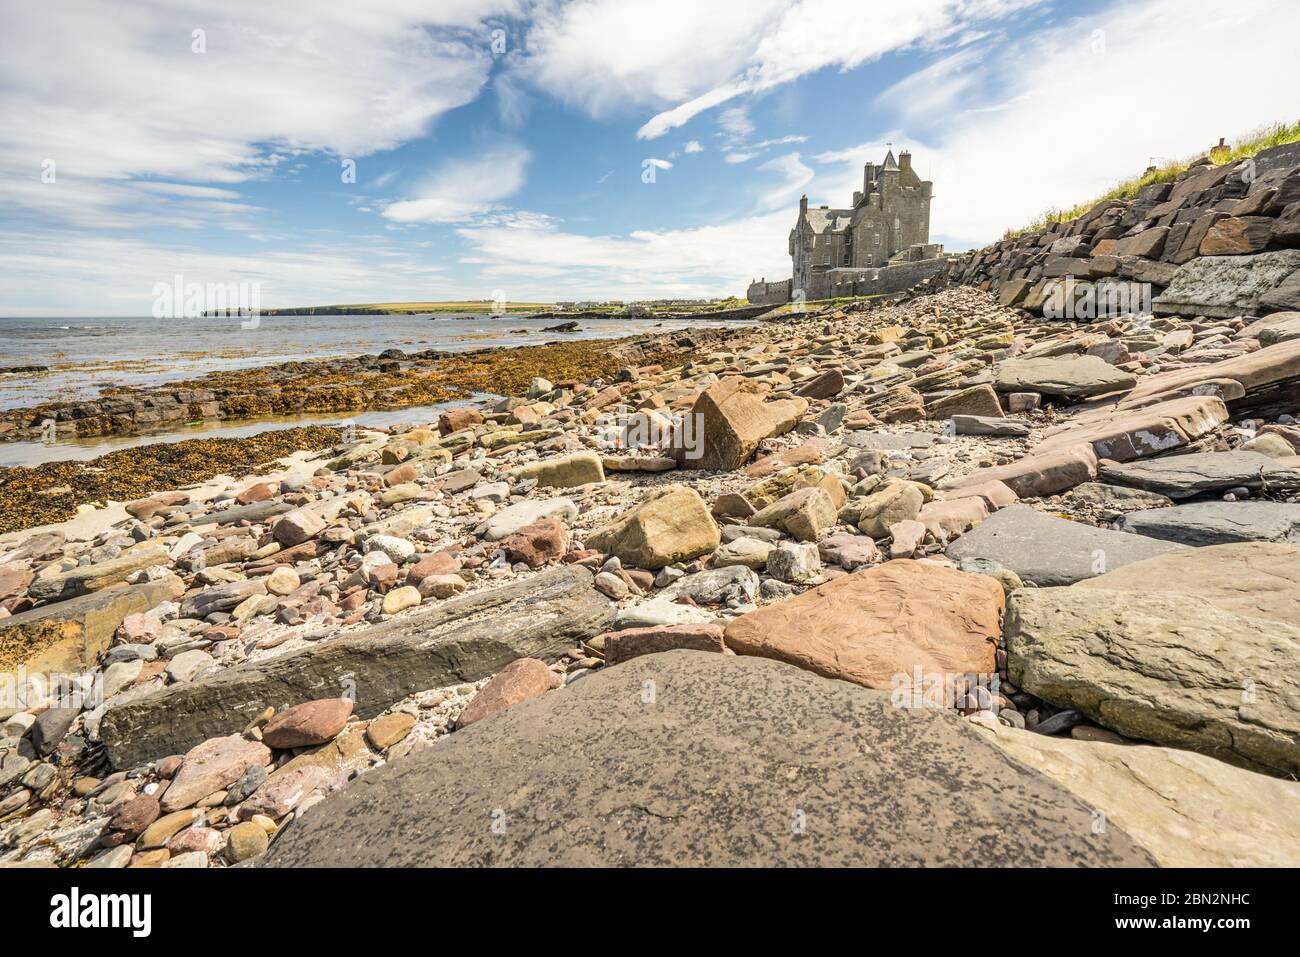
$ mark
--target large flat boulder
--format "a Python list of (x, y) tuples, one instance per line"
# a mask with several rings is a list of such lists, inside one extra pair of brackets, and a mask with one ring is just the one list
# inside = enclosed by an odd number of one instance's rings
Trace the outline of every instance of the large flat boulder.
[(1082, 741), (1033, 733), (996, 723), (973, 725), (1019, 763), (1043, 773), (1104, 815), (1104, 826), (1119, 826), (1166, 867), (1300, 867), (1300, 784), (1248, 771), (1203, 755), (1179, 749)]
[(1223, 610), (1207, 599), (1192, 594), (1095, 588), (1018, 589), (1009, 599), (1004, 631), (1010, 678), (1016, 685), (1058, 707), (1075, 708), (1097, 722), (1127, 736), (1158, 744), (1195, 750), (1244, 767), (1284, 775), (1300, 774), (1300, 626), (1264, 618), (1252, 618)]
[(307, 811), (277, 838), (260, 867), (363, 866), (973, 866), (1145, 866), (1154, 860), (1116, 826), (1094, 834), (1091, 808), (1055, 784), (1006, 756), (949, 710), (897, 708), (887, 695), (766, 660), (687, 651), (642, 656), (521, 704), (364, 776)]
[(596, 452), (584, 451), (560, 457), (527, 464), (517, 469), (515, 473), (519, 478), (534, 478), (540, 487), (570, 488), (604, 481), (605, 477), (601, 458)]
[(1145, 593), (1162, 591), (1196, 595), (1229, 613), (1295, 624), (1300, 621), (1300, 545), (1263, 542), (1225, 544), (1179, 550), (1128, 565), (1076, 584), (1075, 588), (1129, 591)]
[(1052, 516), (1024, 505), (1014, 505), (1000, 510), (948, 546), (947, 554), (952, 560), (987, 559), (1015, 572), (1023, 580), (1041, 586), (1066, 585), (1101, 574), (1112, 569), (1179, 549), (1184, 546), (1142, 536), (1104, 529)]
[(150, 582), (133, 586), (108, 588), (65, 601), (29, 610), (0, 620), (0, 671), (9, 671), (25, 666), (28, 671), (78, 672), (95, 663), (97, 657), (110, 645), (114, 633), (127, 615), (149, 610), (172, 597), (170, 586), (164, 582)]
[(1253, 335), (1263, 347), (1300, 338), (1300, 312), (1285, 312), (1275, 314), (1251, 324), (1242, 334)]
[(1239, 487), (1257, 489), (1263, 486), (1274, 488), (1300, 488), (1300, 471), (1278, 465), (1275, 460), (1261, 453), (1237, 450), (1228, 452), (1208, 452), (1172, 455), (1148, 460), (1099, 466), (1099, 478), (1109, 482), (1153, 492), (1177, 499)]
[(792, 431), (807, 410), (809, 401), (801, 396), (767, 401), (764, 386), (743, 377), (734, 376), (726, 378), (704, 390), (696, 399), (688, 416), (691, 435), (675, 434), (673, 454), (682, 468), (728, 471), (739, 468), (750, 459), (763, 439)]
[(1153, 299), (1152, 308), (1158, 314), (1197, 315), (1224, 319), (1297, 308), (1282, 298), (1293, 274), (1300, 270), (1300, 250), (1284, 250), (1253, 255), (1206, 256), (1193, 259), (1181, 265), (1167, 288)]
[(1267, 541), (1272, 542), (1300, 542), (1300, 505), (1267, 501), (1226, 502), (1216, 501), (1192, 503), (1127, 513), (1116, 524), (1117, 528), (1142, 536), (1192, 546), (1218, 545), (1233, 542)]
[(127, 693), (102, 716), (101, 736), (112, 764), (122, 769), (185, 750), (208, 738), (239, 731), (262, 710), (344, 695), (354, 698), (356, 715), (368, 719), (412, 692), (487, 677), (520, 657), (554, 658), (578, 642), (605, 631), (613, 618), (613, 605), (593, 588), (591, 572), (581, 567), (557, 568), (502, 587), (446, 601), (378, 625), (320, 643), (308, 649), (238, 666), (208, 677), (133, 698)]
[(475, 530), (476, 534), (488, 541), (501, 541), (523, 528), (549, 518), (554, 518), (569, 524), (579, 515), (576, 505), (566, 497), (549, 499), (519, 502), (494, 513)]
[(588, 534), (585, 538), (586, 545), (617, 557), (626, 565), (647, 569), (659, 569), (666, 565), (711, 553), (720, 543), (720, 531), (707, 506), (695, 490), (683, 485), (670, 485), (651, 493), (645, 500), (616, 520)]
[(1007, 359), (994, 368), (994, 388), (1001, 393), (1024, 392), (1037, 392), (1052, 396), (1079, 398), (1127, 390), (1136, 386), (1136, 379), (1132, 373), (1126, 372), (1093, 355)]
[(989, 576), (971, 575), (931, 562), (895, 560), (836, 579), (795, 597), (738, 617), (725, 628), (726, 645), (739, 654), (773, 658), (823, 675), (882, 690), (913, 684), (913, 675), (955, 674), (990, 675), (996, 670), (995, 651), (1004, 599), (1001, 585)]

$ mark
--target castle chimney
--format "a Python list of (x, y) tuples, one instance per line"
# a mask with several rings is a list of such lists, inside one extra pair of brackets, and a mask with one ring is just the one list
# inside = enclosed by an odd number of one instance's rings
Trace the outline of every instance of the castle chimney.
[(808, 206), (808, 196), (805, 194), (800, 197), (800, 217), (806, 217)]
[(907, 151), (901, 151), (898, 158), (900, 170), (904, 171), (909, 171), (911, 168), (911, 154)]

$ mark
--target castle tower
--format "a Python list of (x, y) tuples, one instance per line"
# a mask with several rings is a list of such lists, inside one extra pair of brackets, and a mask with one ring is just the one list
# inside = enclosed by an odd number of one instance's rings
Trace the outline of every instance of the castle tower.
[(827, 298), (833, 291), (876, 283), (880, 269), (903, 260), (915, 262), (940, 256), (942, 248), (929, 245), (929, 211), (933, 184), (921, 180), (914, 169), (910, 152), (902, 150), (897, 156), (889, 149), (882, 163), (864, 162), (862, 190), (853, 192), (850, 208), (809, 207), (807, 195), (801, 196), (798, 219), (789, 236), (789, 249), (792, 259), (792, 292), (810, 299)]

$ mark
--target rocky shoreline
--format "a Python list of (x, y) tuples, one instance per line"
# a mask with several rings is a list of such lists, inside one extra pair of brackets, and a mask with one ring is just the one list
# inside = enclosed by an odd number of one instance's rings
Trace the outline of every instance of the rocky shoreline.
[[(0, 536), (0, 671), (25, 678), (0, 714), (0, 862), (105, 867), (352, 864), (648, 863), (1297, 864), (1300, 826), (1288, 808), (1300, 797), (1300, 628), (1300, 339), (1277, 338), (1297, 317), (1121, 317), (1090, 325), (1045, 320), (966, 287), (895, 302), (792, 315), (758, 327), (676, 338), (673, 367), (658, 346), (600, 376), (514, 371), (489, 407), (452, 407), (435, 422), (340, 436), (323, 429), (293, 457), (229, 472), (214, 451), (206, 486), (162, 474), (138, 500), (83, 509), (63, 526)], [(929, 820), (960, 793), (950, 824), (921, 833), (899, 820)], [(1260, 395), (1291, 410), (1266, 419), (1246, 412)], [(32, 678), (66, 675), (53, 690)]]
[(58, 461), (34, 467), (0, 468), (0, 534), (69, 520), (82, 508), (102, 507), (109, 501), (128, 501), (159, 489), (175, 489), (206, 481), (222, 474), (250, 475), (295, 451), (318, 451), (336, 444), (340, 437), (339, 429), (311, 427), (277, 430), (240, 438), (195, 439), (122, 449), (88, 461)]
[(609, 377), (625, 365), (685, 361), (696, 347), (716, 342), (732, 331), (712, 328), (672, 333), (652, 333), (613, 340), (578, 340), (519, 347), (496, 346), (460, 352), (433, 349), (407, 353), (394, 348), (377, 355), (290, 362), (226, 372), (156, 386), (107, 389), (95, 400), (46, 402), (33, 407), (0, 411), (0, 441), (31, 441), (46, 438), (47, 421), (54, 421), (54, 438), (142, 434), (192, 423), (235, 422), (277, 416), (398, 409), (468, 398), (478, 393), (516, 394), (538, 375), (579, 378)]

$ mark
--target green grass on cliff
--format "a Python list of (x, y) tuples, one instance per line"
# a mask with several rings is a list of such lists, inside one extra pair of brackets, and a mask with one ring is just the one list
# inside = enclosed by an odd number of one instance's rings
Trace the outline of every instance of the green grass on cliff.
[[(1121, 182), (1101, 196), (1067, 209), (1054, 209), (1046, 211), (1025, 227), (1018, 229), (1008, 229), (1002, 239), (1011, 239), (1028, 232), (1039, 229), (1052, 222), (1068, 222), (1082, 215), (1099, 203), (1114, 199), (1132, 200), (1148, 185), (1174, 181), (1198, 156), (1171, 163), (1149, 170), (1140, 176)], [(1212, 148), (1208, 155), (1217, 166), (1251, 156), (1270, 148), (1300, 141), (1300, 121), (1293, 123), (1279, 123), (1259, 129), (1226, 146)]]

